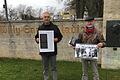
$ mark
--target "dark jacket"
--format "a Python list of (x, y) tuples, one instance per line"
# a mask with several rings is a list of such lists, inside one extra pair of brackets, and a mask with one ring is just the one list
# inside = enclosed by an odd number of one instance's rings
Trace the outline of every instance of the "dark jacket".
[(51, 55), (49, 56), (56, 55), (57, 55), (57, 43), (61, 41), (63, 36), (62, 35), (58, 27), (56, 26), (58, 25), (56, 25), (51, 22), (50, 23), (49, 25), (43, 25), (45, 24), (40, 25), (37, 31), (37, 34), (35, 35), (35, 39), (38, 38), (39, 38), (39, 32), (38, 34), (39, 30), (53, 30), (54, 32), (54, 38), (58, 38), (58, 42), (54, 42), (54, 52), (40, 52), (40, 55), (44, 55), (48, 56)]

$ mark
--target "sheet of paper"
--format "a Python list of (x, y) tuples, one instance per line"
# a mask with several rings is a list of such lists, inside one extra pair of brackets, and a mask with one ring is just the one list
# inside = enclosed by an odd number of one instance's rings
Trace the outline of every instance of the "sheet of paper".
[(47, 31), (49, 30), (40, 30), (39, 33), (39, 48), (40, 52), (54, 52), (54, 31), (52, 30)]
[(75, 57), (78, 57), (86, 59), (98, 59), (98, 50), (97, 45), (87, 44), (76, 44), (75, 49)]

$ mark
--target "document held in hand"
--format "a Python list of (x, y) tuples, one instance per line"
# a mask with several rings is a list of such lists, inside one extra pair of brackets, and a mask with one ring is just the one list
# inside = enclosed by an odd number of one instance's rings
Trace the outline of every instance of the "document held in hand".
[(49, 30), (39, 30), (39, 48), (40, 52), (54, 52), (54, 31), (52, 30), (47, 31)]
[(79, 57), (83, 59), (98, 59), (98, 50), (97, 45), (87, 44), (76, 44), (75, 49), (75, 57)]

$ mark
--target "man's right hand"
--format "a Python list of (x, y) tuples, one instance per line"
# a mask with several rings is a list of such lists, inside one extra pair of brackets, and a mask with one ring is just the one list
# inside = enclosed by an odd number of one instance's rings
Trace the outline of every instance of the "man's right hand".
[(39, 38), (37, 38), (35, 39), (36, 43), (39, 43)]
[(68, 44), (68, 46), (74, 49), (75, 49), (75, 46), (74, 46), (70, 44)]

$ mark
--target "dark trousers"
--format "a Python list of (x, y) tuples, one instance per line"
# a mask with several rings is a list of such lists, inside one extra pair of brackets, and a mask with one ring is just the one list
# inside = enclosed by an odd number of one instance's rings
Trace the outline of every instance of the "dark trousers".
[(88, 60), (82, 59), (82, 72), (83, 70), (82, 80), (90, 80), (88, 78), (88, 74), (89, 64), (93, 65), (92, 66), (93, 74), (93, 80), (99, 80), (99, 75), (97, 67), (97, 60)]
[(50, 66), (52, 78), (52, 80), (57, 80), (57, 75), (56, 62), (56, 55), (52, 56), (46, 56), (42, 55), (42, 59), (43, 67), (43, 72), (44, 80), (48, 80), (49, 76), (48, 73), (49, 75), (49, 64)]

